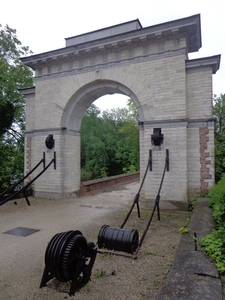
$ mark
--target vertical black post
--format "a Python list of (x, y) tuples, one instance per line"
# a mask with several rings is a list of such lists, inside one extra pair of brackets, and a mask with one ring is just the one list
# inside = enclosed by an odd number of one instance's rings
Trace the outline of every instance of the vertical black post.
[(152, 151), (150, 148), (149, 153), (149, 171), (152, 171)]
[(45, 158), (45, 152), (43, 152), (43, 169), (45, 169), (45, 161), (46, 163)]
[(56, 152), (54, 150), (54, 169), (56, 169)]
[(166, 149), (166, 168), (168, 172), (169, 170), (169, 149)]

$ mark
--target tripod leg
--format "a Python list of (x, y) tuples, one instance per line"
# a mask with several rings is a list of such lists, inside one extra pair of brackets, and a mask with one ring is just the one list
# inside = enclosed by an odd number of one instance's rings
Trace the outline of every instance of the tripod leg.
[(55, 277), (51, 274), (50, 273), (47, 269), (47, 267), (45, 267), (42, 278), (39, 288), (45, 287), (47, 282), (52, 279)]
[(81, 286), (83, 282), (82, 283), (82, 278), (80, 276), (81, 273), (84, 268), (84, 262), (79, 260), (78, 259), (76, 268), (75, 273), (72, 280), (69, 294), (70, 296), (74, 296), (75, 293), (79, 287), (80, 286)]

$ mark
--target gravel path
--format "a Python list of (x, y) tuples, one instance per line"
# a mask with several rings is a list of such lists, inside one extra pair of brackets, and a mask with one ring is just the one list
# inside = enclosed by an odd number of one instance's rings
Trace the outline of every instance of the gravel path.
[[(97, 235), (102, 225), (108, 225), (118, 227), (124, 219), (139, 187), (139, 183), (130, 183), (113, 191), (107, 190), (95, 194), (74, 199), (55, 200), (31, 199), (31, 206), (27, 207), (24, 200), (19, 200), (17, 207), (11, 202), (0, 207), (0, 245), (0, 261), (1, 265), (0, 272), (0, 300), (30, 300), (34, 299), (53, 300), (67, 299), (88, 300), (116, 300), (130, 299), (139, 300), (156, 299), (171, 264), (180, 239), (179, 228), (185, 225), (185, 220), (189, 216), (189, 212), (165, 211), (161, 210), (161, 220), (157, 221), (157, 215), (153, 219), (151, 225), (136, 260), (120, 256), (98, 254), (92, 272), (92, 280), (71, 298), (68, 294), (70, 282), (62, 283), (54, 279), (45, 288), (39, 289), (40, 282), (44, 268), (44, 257), (47, 244), (56, 233), (71, 230), (80, 230), (89, 242), (97, 243)], [(151, 211), (141, 206), (141, 216), (139, 220), (135, 210), (124, 228), (131, 229), (137, 229), (141, 236), (147, 223)], [(3, 233), (18, 227), (39, 229), (40, 231), (25, 237), (11, 235)]]

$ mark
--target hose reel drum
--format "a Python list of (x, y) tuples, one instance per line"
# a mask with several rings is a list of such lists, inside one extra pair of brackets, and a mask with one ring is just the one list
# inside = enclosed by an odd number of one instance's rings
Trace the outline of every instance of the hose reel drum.
[(110, 227), (107, 225), (103, 225), (100, 230), (99, 232), (98, 239), (98, 245), (100, 248), (104, 248), (110, 250), (119, 251), (131, 254), (135, 254), (138, 248), (139, 239), (139, 235), (137, 230), (133, 229), (134, 230), (129, 230), (118, 228)]
[(69, 231), (56, 234), (50, 241), (46, 249), (45, 256), (45, 267), (41, 281), (40, 288), (45, 287), (48, 281), (54, 278), (61, 282), (71, 281), (71, 285), (69, 294), (74, 295), (76, 290), (86, 283), (90, 280), (91, 272), (97, 253), (94, 243), (88, 243), (86, 239), (80, 231), (77, 230), (73, 231)]

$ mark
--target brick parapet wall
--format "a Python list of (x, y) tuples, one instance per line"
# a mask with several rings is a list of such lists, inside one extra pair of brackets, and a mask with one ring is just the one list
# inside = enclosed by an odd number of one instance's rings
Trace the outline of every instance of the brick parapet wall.
[(84, 195), (91, 192), (104, 188), (112, 186), (118, 184), (124, 183), (128, 183), (139, 180), (140, 174), (139, 170), (138, 172), (136, 172), (124, 174), (103, 178), (87, 181), (82, 182), (81, 185), (80, 191), (80, 195)]

